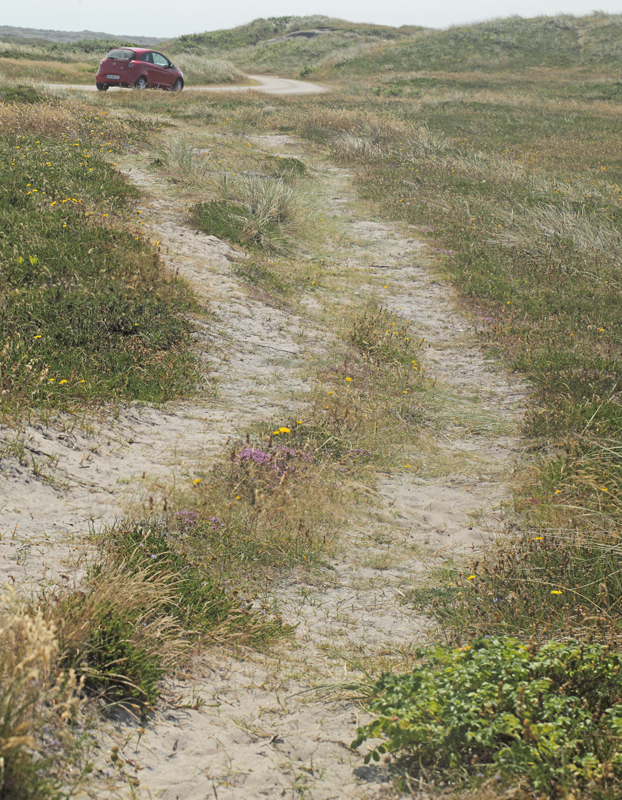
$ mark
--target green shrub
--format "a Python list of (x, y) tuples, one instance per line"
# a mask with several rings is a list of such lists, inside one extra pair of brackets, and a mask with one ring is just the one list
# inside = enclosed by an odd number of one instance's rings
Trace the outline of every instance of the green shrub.
[(619, 784), (622, 774), (622, 656), (603, 645), (587, 645), (571, 640), (566, 643), (524, 644), (513, 637), (478, 639), (471, 645), (455, 650), (435, 646), (418, 652), (422, 663), (410, 673), (399, 675), (384, 674), (376, 685), (370, 708), (379, 717), (359, 729), (353, 748), (370, 738), (385, 737), (387, 741), (373, 748), (366, 757), (366, 763), (388, 752), (403, 758), (411, 769), (451, 770), (456, 777), (486, 778), (496, 774), (504, 781), (517, 781), (548, 797), (565, 796), (566, 790), (592, 782), (603, 790)]

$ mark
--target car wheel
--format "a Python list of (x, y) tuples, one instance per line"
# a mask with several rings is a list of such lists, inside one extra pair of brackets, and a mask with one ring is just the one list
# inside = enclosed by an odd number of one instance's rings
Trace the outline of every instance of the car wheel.
[(96, 85), (97, 91), (107, 91), (109, 87), (107, 84), (97, 82)]
[(172, 87), (173, 92), (174, 91), (182, 91), (184, 86), (183, 82), (181, 78), (177, 78), (174, 83)]
[(140, 76), (137, 80), (134, 85), (136, 89), (142, 90), (146, 89), (148, 84), (147, 79), (145, 76)]

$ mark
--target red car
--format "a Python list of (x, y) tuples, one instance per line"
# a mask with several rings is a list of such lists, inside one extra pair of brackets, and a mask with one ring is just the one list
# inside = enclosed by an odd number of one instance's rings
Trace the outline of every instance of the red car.
[(105, 91), (111, 86), (134, 87), (138, 89), (159, 88), (181, 91), (184, 86), (183, 73), (162, 54), (153, 50), (142, 48), (129, 48), (123, 47), (111, 50), (101, 62), (96, 77), (96, 86), (98, 91)]

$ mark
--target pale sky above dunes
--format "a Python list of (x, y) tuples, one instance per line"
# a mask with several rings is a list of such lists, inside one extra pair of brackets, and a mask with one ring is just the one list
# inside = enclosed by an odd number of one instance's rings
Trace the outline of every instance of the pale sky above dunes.
[[(10, 4), (4, 0), (0, 16), (0, 25), (68, 31), (88, 30), (113, 34), (170, 38), (183, 34), (233, 27), (260, 17), (323, 14), (352, 21), (391, 25), (419, 25), (436, 28), (512, 15), (527, 17), (565, 13), (580, 16), (588, 14), (596, 8), (607, 13), (621, 13), (621, 2), (594, 0), (457, 0), (449, 0), (439, 3), (404, 0), (386, 0), (374, 3), (357, 0), (264, 0), (260, 3), (252, 0), (233, 0), (216, 4), (205, 0), (128, 0), (121, 4), (116, 0), (24, 0)], [(104, 11), (108, 4), (111, 12)]]

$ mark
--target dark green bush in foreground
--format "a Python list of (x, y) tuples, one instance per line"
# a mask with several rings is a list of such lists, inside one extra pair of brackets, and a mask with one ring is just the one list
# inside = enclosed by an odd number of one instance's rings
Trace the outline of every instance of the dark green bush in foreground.
[(622, 657), (605, 646), (571, 642), (526, 645), (511, 637), (481, 639), (456, 651), (436, 646), (419, 652), (423, 662), (411, 672), (403, 675), (383, 675), (376, 685), (370, 708), (379, 717), (358, 730), (354, 748), (369, 738), (386, 737), (386, 743), (373, 748), (365, 760), (379, 760), (381, 753), (392, 753), (425, 770), (453, 770), (457, 777), (482, 779), (497, 775), (499, 781), (519, 781), (531, 790), (545, 793), (550, 797), (562, 796), (571, 788), (590, 785), (613, 797), (622, 777)]

